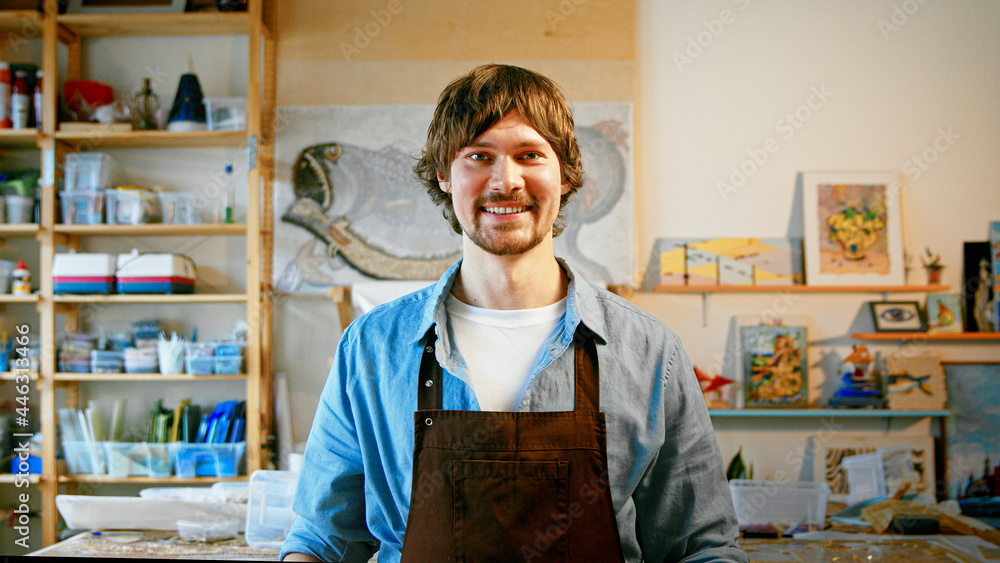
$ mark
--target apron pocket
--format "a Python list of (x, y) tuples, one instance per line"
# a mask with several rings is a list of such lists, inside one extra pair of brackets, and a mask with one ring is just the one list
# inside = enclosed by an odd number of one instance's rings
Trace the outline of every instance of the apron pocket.
[(454, 514), (456, 561), (480, 562), (485, 561), (566, 561), (566, 529), (570, 523), (567, 507), (569, 463), (561, 461), (509, 461), (457, 460), (453, 462), (454, 480)]

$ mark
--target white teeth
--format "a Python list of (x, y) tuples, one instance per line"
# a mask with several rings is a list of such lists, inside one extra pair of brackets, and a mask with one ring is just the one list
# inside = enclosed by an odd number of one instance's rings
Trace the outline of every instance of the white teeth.
[(489, 213), (503, 215), (508, 214), (512, 214), (522, 212), (527, 210), (529, 208), (521, 206), (523, 207), (484, 207), (485, 211)]

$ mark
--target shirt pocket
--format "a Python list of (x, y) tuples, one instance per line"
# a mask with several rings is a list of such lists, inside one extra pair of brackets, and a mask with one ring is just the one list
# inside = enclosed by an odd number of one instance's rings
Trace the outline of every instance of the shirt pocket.
[(571, 521), (567, 510), (569, 463), (564, 461), (521, 461), (457, 460), (453, 462), (454, 480), (454, 515), (456, 562), (477, 562), (491, 561), (504, 562), (520, 560), (543, 561), (567, 561), (566, 531)]

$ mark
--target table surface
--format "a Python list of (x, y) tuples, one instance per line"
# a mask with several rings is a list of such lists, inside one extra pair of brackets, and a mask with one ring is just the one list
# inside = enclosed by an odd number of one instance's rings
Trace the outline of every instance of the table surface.
[(246, 544), (241, 533), (234, 539), (209, 543), (181, 541), (175, 531), (126, 531), (104, 532), (100, 535), (85, 532), (33, 553), (32, 556), (87, 558), (85, 557), (118, 558), (129, 558), (211, 560), (270, 561), (278, 560), (280, 550), (276, 548), (253, 547)]

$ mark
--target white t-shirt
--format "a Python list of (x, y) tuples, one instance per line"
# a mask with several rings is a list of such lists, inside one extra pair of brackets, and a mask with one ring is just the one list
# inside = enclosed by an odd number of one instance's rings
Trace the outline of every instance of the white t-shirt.
[(542, 308), (519, 310), (493, 310), (470, 306), (449, 295), (446, 301), (446, 308), (457, 347), (466, 363), (468, 371), (463, 379), (471, 386), (483, 411), (515, 411), (527, 387), (531, 370), (546, 340), (566, 310), (566, 299)]

